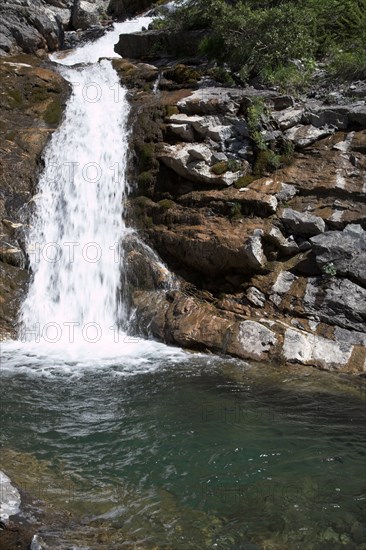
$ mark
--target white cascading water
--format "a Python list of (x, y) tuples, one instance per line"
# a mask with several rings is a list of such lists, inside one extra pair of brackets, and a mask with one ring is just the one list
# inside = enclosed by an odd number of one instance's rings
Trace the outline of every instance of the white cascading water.
[(94, 328), (106, 333), (118, 317), (118, 295), (120, 276), (120, 256), (118, 252), (125, 230), (122, 215), (122, 202), (126, 187), (125, 172), (127, 145), (126, 124), (129, 110), (124, 90), (119, 87), (119, 79), (110, 62), (105, 60), (100, 63), (81, 68), (63, 70), (62, 74), (73, 85), (73, 93), (66, 110), (65, 121), (46, 151), (45, 160), (45, 170), (39, 182), (39, 194), (36, 200), (36, 211), (28, 240), (28, 247), (33, 275), (33, 281), (22, 309), (22, 324), (26, 330), (38, 323), (41, 333), (50, 332), (49, 339), (54, 337), (50, 334), (66, 330), (64, 323), (72, 323), (76, 332), (87, 324), (92, 338), (92, 323), (99, 323)]
[[(126, 172), (129, 105), (126, 98), (126, 90), (120, 84), (119, 78), (109, 59), (98, 59), (116, 57), (114, 46), (121, 33), (136, 32), (151, 22), (150, 17), (142, 17), (115, 25), (115, 29), (96, 42), (77, 49), (69, 54), (54, 54), (51, 59), (61, 65), (61, 75), (72, 84), (72, 94), (67, 106), (63, 123), (53, 136), (45, 154), (45, 169), (40, 179), (35, 204), (35, 213), (28, 238), (28, 248), (33, 278), (21, 312), (20, 342), (10, 344), (8, 351), (17, 350), (21, 342), (27, 357), (53, 357), (56, 362), (68, 360), (79, 362), (85, 359), (113, 360), (121, 356), (137, 359), (163, 352), (163, 344), (127, 338), (121, 327), (126, 318), (120, 298), (121, 270), (124, 266), (120, 243), (131, 230), (126, 228), (123, 219), (123, 200), (127, 189)], [(169, 349), (169, 356), (181, 356), (182, 352)]]

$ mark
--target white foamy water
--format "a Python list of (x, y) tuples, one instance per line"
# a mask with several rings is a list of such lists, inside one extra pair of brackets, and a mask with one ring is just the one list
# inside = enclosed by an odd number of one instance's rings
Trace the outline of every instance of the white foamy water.
[(33, 277), (21, 311), (20, 341), (4, 344), (5, 371), (21, 364), (25, 370), (37, 368), (45, 372), (56, 367), (101, 365), (106, 366), (122, 362), (137, 369), (152, 370), (154, 360), (169, 356), (171, 360), (182, 359), (183, 352), (157, 343), (128, 337), (124, 331), (128, 321), (121, 298), (124, 262), (121, 245), (124, 239), (132, 230), (125, 227), (123, 219), (123, 202), (128, 186), (126, 179), (126, 167), (128, 148), (128, 130), (127, 125), (129, 109), (126, 93), (110, 60), (99, 58), (116, 57), (114, 46), (121, 33), (136, 32), (151, 22), (151, 18), (142, 17), (115, 25), (115, 29), (97, 41), (66, 54), (53, 54), (52, 59), (59, 64), (61, 73), (71, 83), (72, 91), (61, 127), (54, 133), (45, 153), (45, 168), (39, 182), (34, 214), (27, 244)]
[(119, 40), (119, 35), (141, 31), (143, 27), (147, 28), (154, 18), (151, 17), (143, 16), (120, 23), (115, 23), (112, 31), (107, 33), (98, 40), (71, 51), (68, 55), (65, 56), (64, 52), (60, 54), (58, 53), (51, 55), (50, 59), (64, 65), (70, 66), (82, 63), (95, 63), (100, 59), (106, 57), (119, 57), (114, 51), (114, 46)]

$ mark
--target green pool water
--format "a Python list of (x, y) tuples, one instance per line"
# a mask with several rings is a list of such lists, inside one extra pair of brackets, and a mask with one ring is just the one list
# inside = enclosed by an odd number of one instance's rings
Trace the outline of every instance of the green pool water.
[(366, 528), (363, 522), (366, 493), (365, 466), (366, 447), (365, 442), (366, 411), (362, 384), (307, 370), (268, 369), (264, 366), (252, 367), (238, 361), (193, 355), (188, 361), (170, 361), (166, 357), (155, 370), (134, 374), (117, 364), (105, 369), (54, 369), (51, 373), (37, 368), (37, 360), (29, 369), (16, 368), (1, 370), (1, 424), (2, 468), (26, 492), (39, 502), (38, 506), (68, 512), (63, 519), (43, 524), (39, 538), (45, 548), (59, 549), (168, 548), (180, 550), (209, 549), (359, 549), (366, 548)]

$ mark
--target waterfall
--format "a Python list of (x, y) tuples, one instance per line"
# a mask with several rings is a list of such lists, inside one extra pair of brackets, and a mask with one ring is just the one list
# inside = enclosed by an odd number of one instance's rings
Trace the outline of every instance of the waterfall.
[(39, 183), (35, 209), (27, 244), (33, 278), (21, 312), (21, 336), (23, 340), (33, 340), (64, 345), (77, 342), (111, 341), (126, 320), (120, 285), (123, 259), (121, 243), (129, 231), (123, 220), (123, 200), (127, 190), (126, 171), (128, 140), (127, 124), (129, 109), (125, 89), (121, 87), (118, 76), (109, 59), (103, 59), (98, 62), (99, 57), (115, 57), (113, 49), (120, 33), (133, 32), (149, 24), (152, 18), (142, 17), (115, 26), (115, 30), (94, 43), (77, 49), (68, 55), (54, 54), (51, 59), (60, 64), (60, 72), (72, 87), (72, 94), (67, 106), (63, 123), (53, 135), (45, 154), (45, 167)]

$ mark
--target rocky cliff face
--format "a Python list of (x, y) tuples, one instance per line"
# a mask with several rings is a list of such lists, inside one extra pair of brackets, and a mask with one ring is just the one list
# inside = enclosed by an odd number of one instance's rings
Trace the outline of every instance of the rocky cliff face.
[(13, 335), (16, 323), (18, 307), (28, 279), (28, 273), (25, 268), (27, 260), (24, 250), (24, 234), (32, 209), (32, 201), (39, 172), (42, 166), (42, 152), (50, 136), (61, 120), (64, 106), (68, 93), (68, 86), (62, 77), (50, 70), (42, 67), (39, 59), (31, 56), (0, 58), (0, 110), (1, 114), (0, 161), (0, 271), (1, 275), (0, 298), (1, 306), (0, 325), (2, 338)]
[[(3, 0), (0, 6), (0, 55), (26, 53), (41, 55), (48, 51), (52, 51), (72, 47), (76, 44), (78, 40), (83, 39), (82, 31), (88, 31), (86, 38), (88, 40), (99, 37), (104, 25), (111, 21), (111, 17), (124, 18), (140, 12), (151, 5), (150, 0), (140, 0), (134, 1), (120, 0)], [(74, 37), (75, 31), (79, 31), (78, 35)], [(64, 31), (68, 31), (66, 37)]]
[[(271, 91), (207, 86), (195, 68), (170, 63), (168, 68), (121, 60), (115, 63), (123, 82), (130, 86), (134, 120), (133, 155), (131, 159), (131, 178), (136, 182), (129, 206), (132, 225), (138, 223), (141, 232), (179, 279), (177, 286), (167, 292), (162, 281), (157, 296), (153, 276), (130, 266), (134, 274), (131, 307), (136, 308), (137, 330), (168, 342), (197, 349), (228, 353), (245, 359), (311, 365), (322, 369), (361, 373), (366, 369), (366, 231), (366, 108), (361, 86), (357, 101), (348, 98), (346, 90), (338, 105), (306, 98), (301, 101)], [(160, 91), (154, 95), (152, 88), (159, 74)], [(152, 265), (150, 271), (156, 273), (157, 266)]]

